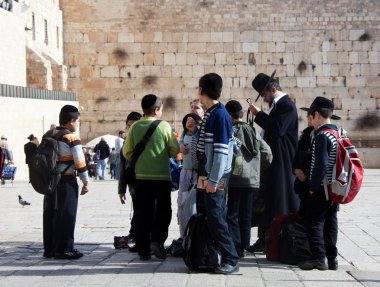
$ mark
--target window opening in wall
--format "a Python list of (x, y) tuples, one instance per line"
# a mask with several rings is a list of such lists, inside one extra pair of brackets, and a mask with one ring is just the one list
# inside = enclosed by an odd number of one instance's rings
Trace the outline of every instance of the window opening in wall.
[(34, 36), (36, 36), (35, 31), (35, 16), (33, 12), (32, 15), (32, 36), (34, 41), (36, 37)]
[(45, 18), (44, 23), (45, 37), (44, 42), (47, 46), (48, 44), (48, 28), (47, 21)]
[(59, 39), (60, 41), (59, 36), (59, 28), (57, 25), (56, 29), (56, 33), (57, 43), (57, 48), (59, 48)]

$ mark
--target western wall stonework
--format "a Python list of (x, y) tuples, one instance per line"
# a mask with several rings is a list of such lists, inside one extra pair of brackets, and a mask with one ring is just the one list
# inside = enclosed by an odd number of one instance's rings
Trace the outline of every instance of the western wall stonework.
[[(83, 107), (81, 122), (81, 137), (85, 141), (101, 134), (114, 133), (125, 127), (125, 116), (132, 110), (140, 111), (140, 100), (146, 93), (153, 93), (165, 98), (174, 98), (164, 112), (164, 117), (178, 130), (182, 129), (180, 121), (189, 109), (189, 102), (197, 97), (196, 89), (199, 77), (206, 73), (215, 72), (221, 75), (224, 81), (222, 102), (232, 98), (240, 100), (244, 107), (248, 107), (244, 99), (257, 97), (250, 83), (259, 72), (270, 74), (276, 69), (276, 75), (282, 87), (294, 100), (298, 108), (310, 105), (314, 97), (323, 95), (334, 101), (337, 114), (343, 118), (335, 124), (345, 127), (358, 146), (367, 147), (379, 147), (380, 62), (380, 0), (337, 0), (333, 1), (289, 0), (212, 1), (156, 0), (122, 1), (118, 0), (78, 1), (61, 0), (64, 23), (64, 62), (68, 70), (68, 89), (77, 93), (77, 99)], [(305, 127), (305, 112), (299, 111), (300, 131)], [(262, 103), (263, 108), (267, 109), (266, 104)], [(380, 158), (377, 152), (378, 163)]]

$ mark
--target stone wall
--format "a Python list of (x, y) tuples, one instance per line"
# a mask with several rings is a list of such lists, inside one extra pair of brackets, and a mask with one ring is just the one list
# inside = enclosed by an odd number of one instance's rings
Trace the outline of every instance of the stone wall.
[[(64, 18), (64, 62), (68, 69), (68, 89), (76, 92), (80, 103), (83, 107), (81, 135), (83, 139), (90, 139), (105, 133), (115, 134), (118, 130), (124, 128), (126, 115), (133, 110), (140, 110), (140, 100), (146, 93), (154, 93), (164, 98), (174, 97), (176, 105), (165, 108), (164, 118), (181, 130), (180, 120), (188, 110), (189, 101), (197, 97), (196, 92), (199, 77), (208, 72), (217, 72), (224, 78), (223, 100), (238, 99), (247, 106), (244, 99), (257, 96), (251, 85), (252, 80), (260, 71), (269, 74), (276, 69), (276, 76), (285, 91), (289, 93), (298, 107), (309, 106), (315, 96), (323, 95), (333, 100), (337, 109), (336, 113), (344, 119), (336, 123), (346, 128), (359, 145), (379, 147), (378, 125), (380, 100), (380, 67), (379, 47), (380, 2), (375, 0), (295, 1), (256, 0), (246, 1), (145, 1), (119, 1), (115, 0), (83, 1), (60, 0)], [(305, 114), (300, 110), (300, 130), (305, 127)], [(371, 125), (360, 125), (366, 115), (373, 120)]]

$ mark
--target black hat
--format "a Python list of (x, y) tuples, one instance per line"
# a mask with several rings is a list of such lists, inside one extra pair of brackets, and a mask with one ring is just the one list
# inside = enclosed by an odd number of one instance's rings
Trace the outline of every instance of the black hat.
[(241, 104), (239, 104), (241, 103), (235, 100), (230, 100), (230, 101), (226, 103), (225, 107), (229, 114), (231, 114), (239, 112), (243, 109)]
[[(334, 107), (334, 102), (324, 97), (323, 97), (320, 96), (315, 98), (310, 107), (311, 108), (306, 108), (304, 107), (300, 109), (303, 110), (309, 113), (311, 112), (309, 111), (319, 111), (322, 109), (330, 109), (333, 113)], [(332, 114), (331, 119), (335, 120), (339, 120), (341, 119), (339, 116), (333, 115)]]
[(259, 93), (255, 101), (256, 103), (260, 96), (262, 96), (263, 91), (266, 89), (269, 84), (269, 83), (273, 81), (273, 78), (276, 72), (276, 70), (275, 69), (270, 77), (268, 75), (261, 73), (260, 73), (256, 76), (252, 82), (252, 85), (255, 90)]
[(31, 134), (26, 138), (29, 139), (31, 142), (34, 138), (34, 135), (32, 134)]

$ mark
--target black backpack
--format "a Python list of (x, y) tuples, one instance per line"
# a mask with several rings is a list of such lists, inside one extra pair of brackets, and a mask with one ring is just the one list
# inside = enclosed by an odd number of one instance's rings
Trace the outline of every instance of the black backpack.
[(50, 132), (46, 133), (43, 137), (41, 142), (36, 151), (33, 157), (29, 166), (29, 175), (30, 181), (33, 187), (37, 192), (41, 194), (46, 195), (53, 192), (56, 188), (60, 179), (62, 174), (67, 171), (67, 170), (72, 164), (71, 162), (62, 173), (58, 172), (56, 168), (58, 159), (58, 139), (64, 135), (70, 133), (67, 129), (58, 131), (57, 135), (54, 135)]
[(290, 219), (282, 224), (279, 241), (280, 261), (285, 264), (296, 265), (301, 262), (312, 259), (312, 254), (310, 250), (308, 239), (304, 225), (300, 222), (296, 220)]
[(213, 239), (212, 238), (207, 226), (207, 220), (204, 214), (196, 214), (191, 217), (186, 228), (184, 242), (184, 251), (183, 258), (186, 265), (190, 271), (201, 272), (209, 272), (214, 271), (215, 268), (220, 266), (221, 262), (221, 256), (220, 252), (217, 248)]

